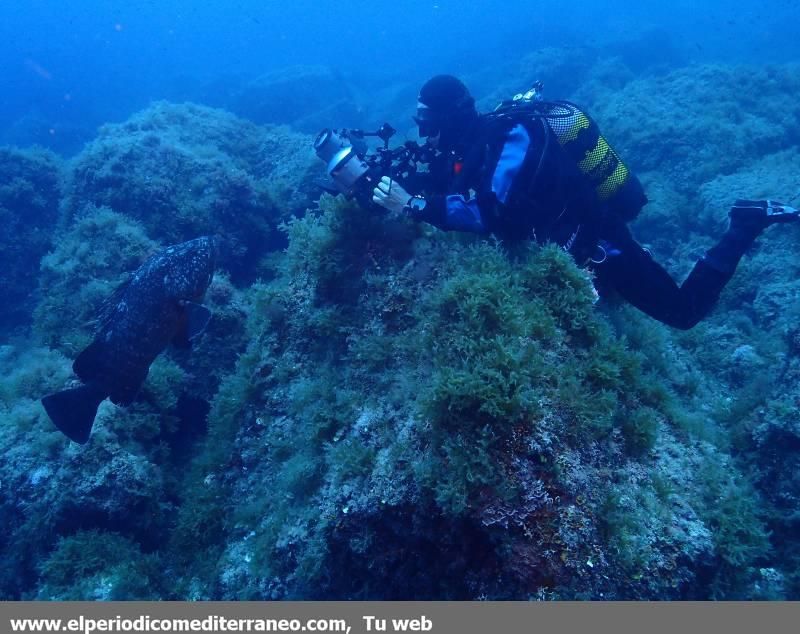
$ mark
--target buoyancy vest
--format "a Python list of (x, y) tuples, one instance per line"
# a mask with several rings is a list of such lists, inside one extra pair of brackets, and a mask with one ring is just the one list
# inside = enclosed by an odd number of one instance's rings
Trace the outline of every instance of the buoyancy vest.
[[(577, 106), (569, 102), (524, 101), (520, 103), (506, 102), (491, 113), (482, 116), (483, 156), (467, 158), (465, 172), (461, 180), (474, 180), (474, 167), (480, 162), (484, 167), (495, 166), (503, 149), (503, 141), (511, 129), (518, 125), (524, 126), (530, 140), (529, 149), (502, 210), (498, 208), (498, 217), (488, 219), (492, 231), (504, 237), (523, 237), (556, 242), (574, 252), (594, 249), (600, 225), (605, 222), (629, 222), (637, 216), (647, 200), (640, 182), (628, 169), (601, 133), (597, 125)], [(490, 191), (488, 181), (484, 180), (477, 192)], [(480, 178), (488, 180), (491, 176), (485, 169)], [(571, 244), (577, 241), (585, 244)]]
[(647, 202), (647, 198), (639, 180), (627, 167), (600, 132), (599, 127), (587, 114), (570, 102), (535, 102), (541, 109), (540, 117), (546, 121), (567, 156), (574, 161), (580, 171), (594, 190), (599, 204), (605, 206), (608, 213), (612, 213), (625, 222), (633, 221)]

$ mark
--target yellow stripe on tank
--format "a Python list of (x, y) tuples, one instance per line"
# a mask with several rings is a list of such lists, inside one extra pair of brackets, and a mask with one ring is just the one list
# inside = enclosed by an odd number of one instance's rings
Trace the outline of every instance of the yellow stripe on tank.
[(604, 182), (597, 186), (596, 190), (600, 199), (602, 200), (606, 200), (612, 196), (625, 182), (629, 176), (629, 172), (625, 165), (621, 162), (619, 162), (615, 170)]
[(598, 139), (597, 144), (594, 149), (588, 151), (584, 159), (578, 163), (579, 168), (585, 173), (590, 172), (596, 168), (606, 156), (610, 150), (609, 145), (601, 135)]
[(581, 131), (590, 127), (590, 121), (583, 113), (579, 112), (576, 115), (576, 119), (572, 125), (560, 135), (558, 135), (558, 139), (562, 146), (567, 144), (576, 140)]

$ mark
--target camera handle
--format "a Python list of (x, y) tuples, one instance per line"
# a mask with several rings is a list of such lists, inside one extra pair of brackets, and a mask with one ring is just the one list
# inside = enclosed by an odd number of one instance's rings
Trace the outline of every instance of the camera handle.
[(376, 137), (380, 139), (384, 142), (384, 149), (388, 149), (389, 141), (396, 131), (390, 124), (384, 122), (376, 132), (369, 132), (359, 129), (352, 129), (347, 132), (352, 137), (362, 139), (365, 137)]

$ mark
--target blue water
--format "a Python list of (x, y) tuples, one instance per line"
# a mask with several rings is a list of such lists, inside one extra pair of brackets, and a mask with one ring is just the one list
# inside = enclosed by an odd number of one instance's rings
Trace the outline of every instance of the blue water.
[[(435, 0), (375, 1), (241, 1), (137, 0), (123, 3), (100, 0), (27, 0), (21, 3), (3, 2), (0, 13), (0, 139), (24, 145), (28, 139), (73, 153), (99, 123), (123, 119), (156, 98), (200, 100), (204, 86), (230, 78), (245, 82), (265, 72), (296, 64), (325, 64), (351, 79), (375, 86), (401, 78), (417, 83), (433, 72), (463, 72), (513, 58), (514, 54), (547, 46), (610, 49), (630, 58), (658, 60), (667, 65), (706, 60), (763, 62), (798, 59), (796, 29), (799, 1), (740, 2), (646, 1), (633, 4), (620, 0), (597, 2), (515, 2)], [(51, 137), (69, 131), (71, 138), (25, 137), (26, 126), (10, 127), (25, 117), (40, 117)]]

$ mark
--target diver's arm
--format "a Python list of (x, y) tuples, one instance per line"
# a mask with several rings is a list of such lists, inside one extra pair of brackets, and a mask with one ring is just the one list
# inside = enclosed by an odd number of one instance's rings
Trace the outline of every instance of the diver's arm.
[(524, 126), (517, 124), (506, 132), (503, 141), (503, 146), (490, 170), (491, 178), (478, 185), (478, 192), (467, 197), (459, 194), (440, 196), (431, 196), (424, 200), (424, 205), (412, 205), (406, 208), (410, 216), (414, 219), (427, 222), (441, 229), (481, 233), (489, 233), (491, 219), (501, 217), (504, 213), (504, 208), (515, 180), (520, 173), (526, 157), (531, 147), (530, 135)]
[(392, 211), (403, 212), (414, 220), (425, 222), (445, 231), (459, 231), (485, 234), (491, 232), (487, 219), (499, 217), (512, 187), (530, 148), (530, 136), (525, 128), (518, 124), (506, 132), (503, 146), (491, 171), (492, 178), (478, 186), (482, 190), (467, 197), (461, 194), (431, 195), (427, 197), (411, 196), (400, 186), (385, 176), (375, 189), (373, 201)]
[(415, 220), (426, 222), (440, 229), (447, 231), (460, 231), (478, 233), (488, 233), (477, 197), (474, 196), (467, 198), (462, 195), (455, 194), (446, 196), (438, 195), (430, 196), (424, 199), (412, 200), (406, 208), (408, 216)]
[(373, 191), (373, 201), (388, 210), (397, 213), (403, 213), (414, 220), (427, 222), (441, 229), (482, 233), (487, 232), (481, 217), (481, 211), (475, 196), (468, 199), (461, 195), (433, 196), (426, 198), (419, 196), (412, 196), (398, 183), (384, 175)]

